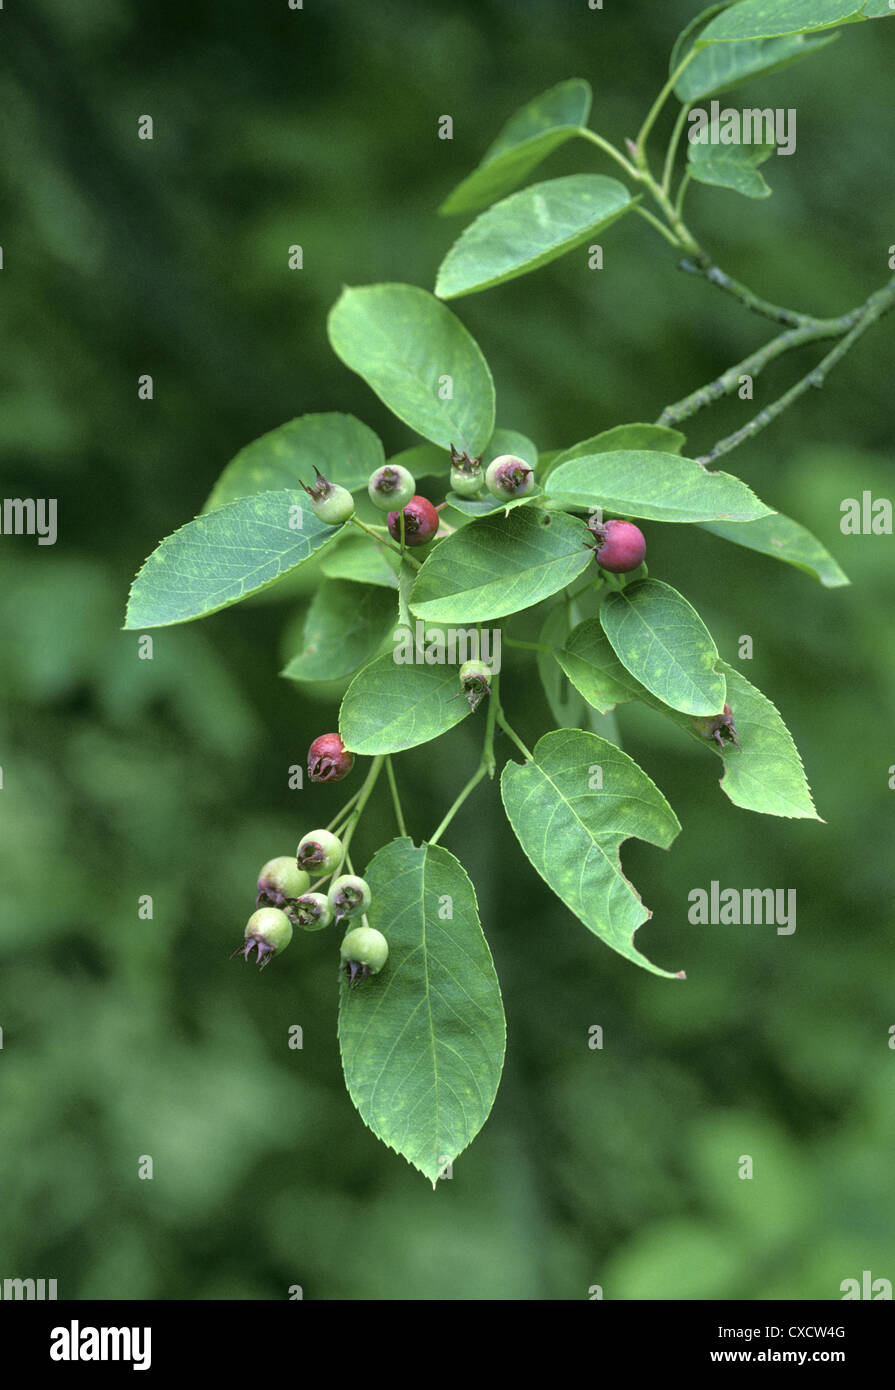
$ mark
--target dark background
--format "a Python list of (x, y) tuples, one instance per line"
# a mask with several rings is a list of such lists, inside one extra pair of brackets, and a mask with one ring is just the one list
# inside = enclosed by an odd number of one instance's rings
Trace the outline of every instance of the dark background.
[[(254, 437), (305, 411), (344, 410), (366, 419), (392, 452), (416, 441), (328, 349), (324, 315), (343, 285), (396, 279), (426, 286), (462, 225), (435, 212), (519, 104), (566, 76), (586, 76), (595, 87), (593, 126), (617, 142), (634, 133), (664, 78), (673, 38), (699, 7), (690, 0), (659, 3), (407, 0), (165, 6), (34, 0), (2, 15), (2, 411), (3, 495), (58, 497), (61, 537), (53, 549), (25, 537), (0, 538), (0, 1027), (0, 1277), (57, 1277), (62, 1298), (285, 1298), (290, 1284), (319, 1299), (582, 1299), (598, 1283), (607, 1298), (836, 1298), (846, 1277), (895, 1277), (891, 836), (888, 766), (895, 762), (892, 537), (842, 537), (841, 499), (891, 493), (892, 322), (867, 335), (825, 386), (725, 462), (766, 500), (814, 529), (851, 575), (853, 588), (828, 592), (802, 574), (686, 527), (650, 528), (650, 566), (694, 600), (730, 661), (744, 632), (756, 643), (744, 672), (778, 704), (800, 747), (824, 824), (761, 818), (735, 809), (717, 789), (716, 765), (649, 712), (622, 711), (622, 740), (671, 800), (685, 829), (670, 854), (631, 841), (624, 865), (655, 915), (637, 939), (650, 958), (689, 975), (684, 986), (646, 975), (592, 939), (536, 878), (498, 815), (497, 787), (481, 787), (445, 840), (470, 869), (505, 995), (510, 1045), (493, 1116), (438, 1191), (368, 1133), (344, 1093), (336, 1040), (335, 939), (304, 937), (264, 976), (227, 960), (250, 909), (258, 865), (339, 808), (340, 788), (288, 792), (285, 775), (316, 733), (336, 726), (338, 692), (301, 690), (278, 677), (304, 599), (293, 591), (155, 635), (155, 660), (137, 661), (137, 635), (120, 631), (129, 580), (159, 539), (197, 513), (225, 462)], [(498, 422), (557, 448), (624, 421), (648, 419), (763, 341), (770, 327), (676, 269), (673, 250), (632, 217), (604, 235), (605, 271), (585, 274), (582, 253), (455, 306), (489, 358), (498, 387)], [(866, 24), (795, 69), (753, 83), (734, 103), (798, 108), (798, 154), (765, 166), (775, 194), (764, 204), (696, 186), (687, 219), (724, 266), (763, 294), (827, 316), (858, 304), (889, 275), (894, 24)], [(397, 760), (414, 835), (427, 835), (479, 754), (471, 720), (439, 744)], [(689, 926), (687, 892), (723, 885), (796, 888), (799, 928)], [(503, 677), (507, 712), (529, 743), (552, 724), (532, 664), (522, 660)], [(699, 452), (745, 419), (736, 398), (693, 422), (690, 449)], [(360, 863), (394, 830), (384, 785), (355, 841)], [(581, 142), (554, 155), (535, 177), (613, 168)], [(760, 381), (758, 409), (816, 360), (805, 356)], [(142, 372), (154, 376), (154, 401), (136, 399)], [(453, 142), (435, 138), (441, 114), (454, 116)], [(154, 141), (136, 139), (141, 114), (154, 116)], [(304, 271), (286, 269), (293, 242), (304, 246)], [(304, 1050), (286, 1047), (289, 1024), (303, 1026)], [(154, 1180), (138, 1181), (139, 1156), (153, 1156)], [(587, 1048), (591, 1024), (605, 1030), (603, 1051)], [(754, 1159), (753, 1181), (736, 1177), (742, 1154)], [(155, 915), (139, 920), (137, 898), (149, 893)]]

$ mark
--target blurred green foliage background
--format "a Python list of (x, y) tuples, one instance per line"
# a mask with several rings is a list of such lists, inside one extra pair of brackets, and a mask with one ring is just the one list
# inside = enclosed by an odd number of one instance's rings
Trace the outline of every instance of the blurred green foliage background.
[[(589, 937), (535, 877), (498, 814), (497, 787), (482, 787), (445, 840), (470, 869), (506, 999), (510, 1046), (492, 1119), (437, 1192), (366, 1130), (344, 1093), (336, 1040), (336, 943), (329, 932), (301, 940), (264, 976), (228, 959), (251, 907), (257, 867), (338, 809), (339, 787), (289, 792), (286, 775), (316, 733), (335, 727), (338, 691), (301, 690), (278, 677), (304, 596), (294, 590), (155, 637), (154, 661), (137, 660), (137, 636), (120, 631), (129, 579), (160, 538), (197, 513), (224, 463), (255, 436), (304, 411), (353, 411), (379, 431), (390, 453), (415, 441), (327, 348), (324, 316), (343, 284), (402, 279), (427, 287), (460, 226), (435, 210), (522, 101), (569, 75), (593, 82), (595, 127), (616, 141), (633, 134), (664, 79), (673, 38), (700, 6), (693, 0), (550, 4), (549, 0), (389, 0), (245, 6), (230, 0), (145, 8), (115, 0), (36, 0), (5, 16), (3, 207), (2, 495), (58, 497), (61, 535), (54, 549), (20, 536), (0, 539), (0, 958), (0, 1277), (55, 1276), (64, 1298), (285, 1298), (291, 1284), (320, 1299), (582, 1299), (598, 1283), (607, 1298), (838, 1298), (843, 1278), (895, 1276), (891, 828), (895, 647), (892, 537), (842, 537), (837, 523), (843, 497), (891, 495), (892, 324), (869, 334), (820, 392), (725, 462), (764, 498), (817, 531), (854, 580), (838, 592), (690, 527), (651, 527), (650, 568), (687, 592), (733, 662), (742, 632), (756, 643), (744, 673), (776, 701), (799, 744), (825, 825), (762, 819), (734, 809), (718, 790), (716, 765), (648, 712), (621, 711), (623, 743), (670, 798), (685, 829), (669, 855), (632, 841), (624, 865), (655, 915), (637, 942), (657, 962), (689, 974), (683, 986), (643, 974)], [(769, 327), (676, 269), (673, 250), (633, 217), (604, 235), (605, 270), (587, 272), (583, 252), (455, 307), (488, 356), (498, 386), (498, 421), (553, 449), (627, 420), (648, 419), (763, 341)], [(750, 85), (747, 104), (798, 108), (798, 155), (765, 167), (775, 195), (763, 205), (694, 186), (687, 218), (724, 267), (765, 295), (823, 315), (853, 307), (886, 279), (892, 223), (891, 86), (895, 25), (856, 25), (818, 58)], [(415, 837), (427, 834), (479, 755), (470, 720), (440, 743), (397, 760)], [(799, 928), (689, 926), (687, 893), (710, 884), (796, 888)], [(551, 724), (534, 665), (524, 658), (503, 679), (509, 716), (530, 743)], [(697, 451), (736, 427), (747, 407), (734, 398), (691, 424)], [(354, 843), (361, 861), (394, 832), (384, 784)], [(608, 167), (583, 143), (558, 152), (537, 176)], [(804, 357), (758, 383), (756, 409), (809, 368)], [(137, 375), (154, 375), (155, 400), (137, 400)], [(288, 246), (304, 245), (304, 271), (287, 270)], [(436, 139), (441, 114), (454, 116), (454, 141)], [(151, 144), (135, 134), (142, 113), (156, 122)], [(154, 1180), (137, 1180), (140, 1155), (153, 1156)], [(153, 920), (138, 919), (139, 895), (153, 895)], [(302, 1025), (304, 1049), (287, 1048), (289, 1025)], [(591, 1025), (604, 1027), (604, 1050), (588, 1049)], [(753, 1181), (736, 1176), (742, 1154), (754, 1158)]]

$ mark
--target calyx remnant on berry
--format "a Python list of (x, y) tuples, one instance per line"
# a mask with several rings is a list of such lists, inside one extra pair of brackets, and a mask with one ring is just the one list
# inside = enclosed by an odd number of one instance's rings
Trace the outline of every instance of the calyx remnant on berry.
[(597, 543), (593, 547), (597, 564), (610, 573), (628, 573), (639, 568), (645, 559), (646, 543), (643, 534), (634, 523), (621, 520), (611, 520), (604, 523), (592, 523), (588, 525)]
[(466, 662), (459, 668), (459, 678), (461, 686), (461, 693), (466, 695), (473, 713), (483, 699), (491, 693), (492, 670), (483, 662), (475, 659)]
[(289, 905), (289, 914), (296, 925), (306, 931), (315, 931), (323, 929), (330, 924), (333, 918), (332, 908), (326, 894), (311, 891), (303, 894)]
[(481, 491), (485, 480), (481, 465), (481, 455), (473, 457), (467, 452), (458, 452), (451, 443), (451, 470), (450, 479), (452, 491), (458, 496), (465, 497), (475, 496)]
[(401, 511), (389, 511), (387, 518), (387, 524), (390, 535), (397, 541), (401, 541), (401, 518), (403, 513), (404, 523), (404, 541), (407, 546), (419, 546), (427, 543), (436, 535), (439, 525), (438, 512), (429, 500), (419, 495), (414, 495)]
[(313, 782), (332, 782), (341, 780), (351, 772), (354, 764), (354, 754), (347, 749), (338, 733), (329, 733), (317, 737), (309, 747), (307, 761), (309, 778)]
[(330, 525), (338, 525), (348, 520), (353, 514), (355, 509), (354, 500), (350, 492), (340, 485), (332, 483), (321, 474), (319, 469), (315, 468), (316, 480), (310, 487), (302, 481), (301, 485), (311, 499), (312, 509), (319, 520)]
[(370, 906), (371, 894), (369, 887), (365, 880), (355, 875), (345, 874), (334, 879), (329, 889), (328, 900), (337, 921), (363, 913)]
[(303, 837), (298, 846), (296, 854), (297, 867), (316, 877), (327, 874), (337, 868), (341, 862), (343, 853), (342, 841), (328, 830), (322, 829), (313, 831)]
[(511, 455), (501, 455), (494, 459), (488, 467), (485, 477), (486, 486), (493, 495), (501, 499), (521, 497), (531, 492), (534, 486), (534, 473), (531, 467), (521, 458)]
[(415, 480), (409, 470), (400, 465), (388, 464), (372, 473), (368, 483), (368, 495), (375, 506), (384, 511), (405, 506), (415, 494)]
[(262, 908), (251, 915), (245, 928), (244, 941), (231, 955), (231, 959), (241, 952), (248, 963), (251, 951), (256, 950), (256, 959), (260, 968), (264, 969), (276, 953), (285, 949), (291, 940), (293, 933), (292, 925), (286, 913), (278, 908)]
[(257, 885), (256, 907), (268, 906), (281, 908), (298, 897), (308, 889), (310, 884), (309, 875), (298, 867), (293, 856), (280, 856), (266, 862), (260, 872)]
[(704, 737), (714, 740), (723, 751), (725, 741), (732, 742), (736, 747), (741, 748), (730, 705), (725, 703), (722, 713), (717, 715), (693, 719), (694, 730)]
[(339, 971), (339, 979), (344, 973), (350, 987), (355, 986), (369, 976), (379, 973), (388, 959), (389, 950), (386, 938), (377, 930), (364, 925), (349, 931), (341, 943), (340, 952), (342, 964)]

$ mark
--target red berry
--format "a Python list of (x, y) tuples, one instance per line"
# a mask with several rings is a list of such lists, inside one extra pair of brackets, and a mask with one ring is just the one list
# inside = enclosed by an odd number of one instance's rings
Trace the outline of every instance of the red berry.
[(347, 750), (340, 736), (336, 732), (319, 736), (312, 742), (308, 751), (308, 771), (310, 780), (314, 782), (332, 782), (341, 780), (351, 772), (354, 762), (354, 754)]
[(637, 525), (621, 520), (611, 520), (603, 524), (593, 525), (591, 529), (597, 541), (595, 556), (597, 563), (606, 570), (613, 573), (626, 573), (638, 569), (644, 560), (646, 548), (645, 538)]
[[(428, 543), (436, 534), (439, 524), (438, 513), (429, 500), (416, 494), (403, 509), (405, 542), (409, 546), (419, 546)], [(387, 523), (389, 532), (395, 540), (400, 541), (401, 537), (400, 511), (388, 512)]]

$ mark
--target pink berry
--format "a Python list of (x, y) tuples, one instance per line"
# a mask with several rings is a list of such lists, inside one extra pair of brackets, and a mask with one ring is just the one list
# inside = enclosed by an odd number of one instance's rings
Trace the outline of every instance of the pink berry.
[[(404, 538), (407, 546), (419, 546), (428, 543), (436, 534), (439, 524), (438, 514), (432, 503), (422, 496), (414, 495), (403, 509), (404, 521)], [(388, 512), (387, 523), (389, 532), (395, 540), (400, 541), (401, 537), (400, 511)]]
[(626, 573), (638, 569), (644, 560), (646, 548), (645, 538), (637, 525), (621, 520), (611, 520), (603, 524), (594, 525), (590, 528), (597, 541), (595, 556), (597, 563), (606, 570), (613, 573)]
[(312, 743), (308, 751), (308, 771), (310, 780), (314, 782), (332, 782), (341, 780), (351, 772), (355, 756), (346, 748), (337, 732), (318, 736)]

